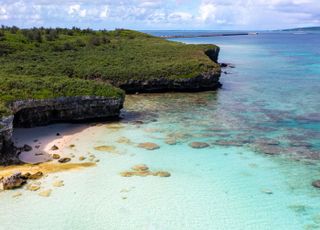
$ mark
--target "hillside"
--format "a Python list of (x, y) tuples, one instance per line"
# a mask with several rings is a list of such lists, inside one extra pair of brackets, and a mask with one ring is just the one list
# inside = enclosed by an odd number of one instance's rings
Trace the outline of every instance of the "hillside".
[[(120, 96), (120, 91), (109, 84), (121, 87), (121, 84), (125, 84), (129, 81), (139, 81), (135, 83), (140, 85), (140, 81), (160, 79), (172, 80), (193, 78), (204, 73), (210, 73), (219, 74), (220, 68), (218, 64), (212, 61), (217, 59), (219, 48), (212, 45), (188, 45), (169, 41), (142, 33), (128, 30), (103, 31), (83, 30), (77, 28), (69, 29), (47, 29), (43, 28), (25, 29), (20, 29), (16, 27), (2, 27), (0, 31), (0, 77), (1, 81), (0, 106), (0, 114), (8, 111), (5, 104), (16, 99), (37, 98), (47, 98), (70, 95), (83, 95)], [(88, 82), (93, 79), (100, 81)]]

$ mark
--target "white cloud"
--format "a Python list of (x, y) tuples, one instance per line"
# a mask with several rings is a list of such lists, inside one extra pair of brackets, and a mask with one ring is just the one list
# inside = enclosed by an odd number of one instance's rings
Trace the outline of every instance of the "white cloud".
[(171, 20), (174, 21), (190, 21), (193, 17), (193, 15), (189, 13), (185, 12), (173, 12), (168, 15), (168, 20), (171, 21)]
[(73, 26), (103, 28), (106, 26), (110, 28), (119, 27), (136, 28), (191, 29), (250, 28), (278, 28), (319, 24), (320, 13), (320, 7), (319, 0), (116, 0), (72, 0), (68, 1), (64, 0), (0, 0), (0, 20), (7, 24), (22, 26), (36, 26), (40, 25), (47, 26)]
[(99, 16), (101, 16), (99, 17), (103, 19), (108, 18), (109, 14), (109, 7), (108, 6), (104, 6), (101, 11)]
[(78, 4), (73, 4), (75, 5), (70, 5), (69, 7), (68, 14), (73, 15), (74, 17), (74, 15), (82, 17), (85, 17), (87, 13), (87, 10), (85, 9), (81, 9), (81, 6)]
[(209, 20), (214, 20), (216, 18), (217, 6), (212, 3), (208, 2), (204, 2), (200, 4), (199, 9), (199, 14), (198, 19), (201, 21), (205, 22)]
[(7, 12), (5, 8), (0, 6), (0, 19), (2, 20), (6, 20), (10, 17), (7, 15)]

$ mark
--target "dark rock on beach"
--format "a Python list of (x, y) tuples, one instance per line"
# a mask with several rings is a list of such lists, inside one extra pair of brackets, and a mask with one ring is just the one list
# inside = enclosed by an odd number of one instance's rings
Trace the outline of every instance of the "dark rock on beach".
[(71, 161), (71, 158), (65, 157), (63, 158), (61, 158), (57, 161), (60, 163), (66, 163)]
[(5, 190), (9, 190), (17, 188), (22, 187), (27, 181), (22, 175), (21, 173), (17, 173), (5, 178), (0, 181), (0, 182), (2, 185), (2, 189)]
[(26, 144), (21, 148), (22, 151), (27, 152), (32, 151), (33, 148), (30, 146)]

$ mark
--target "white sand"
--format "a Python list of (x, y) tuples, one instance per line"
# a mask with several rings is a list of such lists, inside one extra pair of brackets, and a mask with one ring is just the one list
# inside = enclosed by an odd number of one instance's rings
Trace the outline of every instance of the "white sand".
[[(63, 155), (60, 150), (64, 148), (73, 139), (75, 134), (79, 133), (89, 127), (89, 125), (81, 124), (58, 124), (28, 129), (15, 129), (14, 131), (13, 138), (15, 146), (21, 147), (26, 144), (32, 147), (32, 151), (28, 152), (22, 152), (19, 156), (20, 160), (26, 163), (36, 163), (45, 162), (51, 160), (51, 155), (49, 154), (55, 153)], [(60, 149), (53, 152), (51, 149), (54, 144)], [(58, 132), (61, 135), (57, 135)]]

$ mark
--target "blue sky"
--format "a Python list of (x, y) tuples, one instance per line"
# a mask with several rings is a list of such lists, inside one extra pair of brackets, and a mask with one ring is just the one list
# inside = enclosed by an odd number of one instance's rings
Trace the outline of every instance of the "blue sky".
[(120, 0), (116, 1), (112, 0), (92, 0), (88, 1), (82, 0), (0, 0), (0, 24), (9, 25), (16, 25), (20, 27), (45, 26), (46, 27), (67, 27), (76, 26), (84, 28), (89, 27), (96, 29), (130, 28), (131, 29), (207, 29), (211, 30), (224, 29), (275, 29), (306, 26), (320, 26), (320, 0), (166, 0)]

